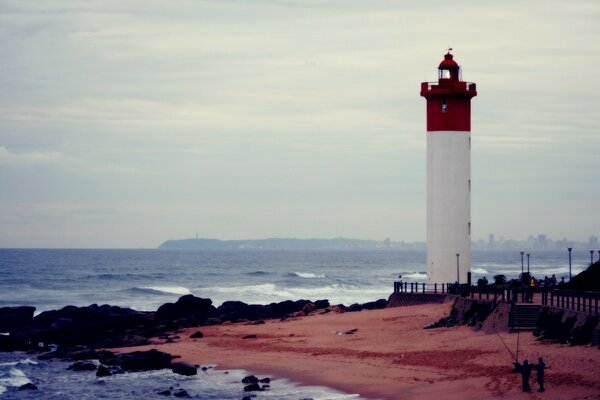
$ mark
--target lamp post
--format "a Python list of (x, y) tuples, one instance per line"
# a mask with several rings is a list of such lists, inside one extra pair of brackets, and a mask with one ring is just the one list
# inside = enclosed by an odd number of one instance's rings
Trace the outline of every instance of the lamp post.
[(530, 273), (530, 253), (527, 253), (527, 272), (529, 276)]
[(592, 248), (590, 251), (590, 265), (594, 264), (593, 263), (593, 255), (594, 251)]
[(524, 272), (524, 251), (522, 251), (520, 252), (521, 258), (521, 279)]
[(571, 280), (572, 274), (572, 256), (571, 258), (572, 247), (570, 247), (568, 248), (569, 258), (569, 281)]

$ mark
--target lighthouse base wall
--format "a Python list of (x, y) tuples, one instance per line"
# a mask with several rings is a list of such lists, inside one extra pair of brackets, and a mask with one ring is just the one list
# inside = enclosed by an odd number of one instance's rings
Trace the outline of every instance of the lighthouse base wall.
[[(427, 269), (428, 283), (446, 283), (459, 281), (465, 284), (471, 263), (471, 247), (470, 232), (471, 228), (470, 197), (470, 132), (460, 131), (429, 131), (427, 135)], [(457, 268), (457, 254), (459, 254)]]

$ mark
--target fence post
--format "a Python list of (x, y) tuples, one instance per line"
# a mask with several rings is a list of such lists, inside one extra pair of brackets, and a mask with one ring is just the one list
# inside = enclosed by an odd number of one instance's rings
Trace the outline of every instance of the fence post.
[(437, 294), (437, 283), (434, 283), (434, 294)]
[(550, 306), (553, 307), (554, 305), (554, 292), (551, 288), (550, 293)]

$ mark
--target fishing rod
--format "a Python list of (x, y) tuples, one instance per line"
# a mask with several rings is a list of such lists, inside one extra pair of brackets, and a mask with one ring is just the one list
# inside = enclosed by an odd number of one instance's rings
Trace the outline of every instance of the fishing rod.
[(515, 361), (518, 362), (519, 346), (520, 330), (517, 330), (517, 341), (516, 354)]
[(517, 359), (513, 353), (506, 344), (499, 334), (494, 327), (494, 331), (504, 346), (511, 356), (515, 361), (516, 363)]

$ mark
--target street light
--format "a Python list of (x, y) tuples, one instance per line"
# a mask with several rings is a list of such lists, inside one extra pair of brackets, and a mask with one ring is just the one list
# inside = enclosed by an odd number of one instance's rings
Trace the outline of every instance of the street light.
[(569, 281), (571, 280), (572, 274), (572, 259), (571, 257), (572, 247), (570, 247), (568, 248), (569, 256)]
[(524, 272), (524, 251), (522, 251), (520, 252), (521, 258), (521, 278)]
[(593, 263), (593, 256), (594, 250), (591, 249), (590, 252), (590, 265), (594, 264)]
[(530, 253), (527, 253), (527, 272), (529, 276), (530, 273)]

